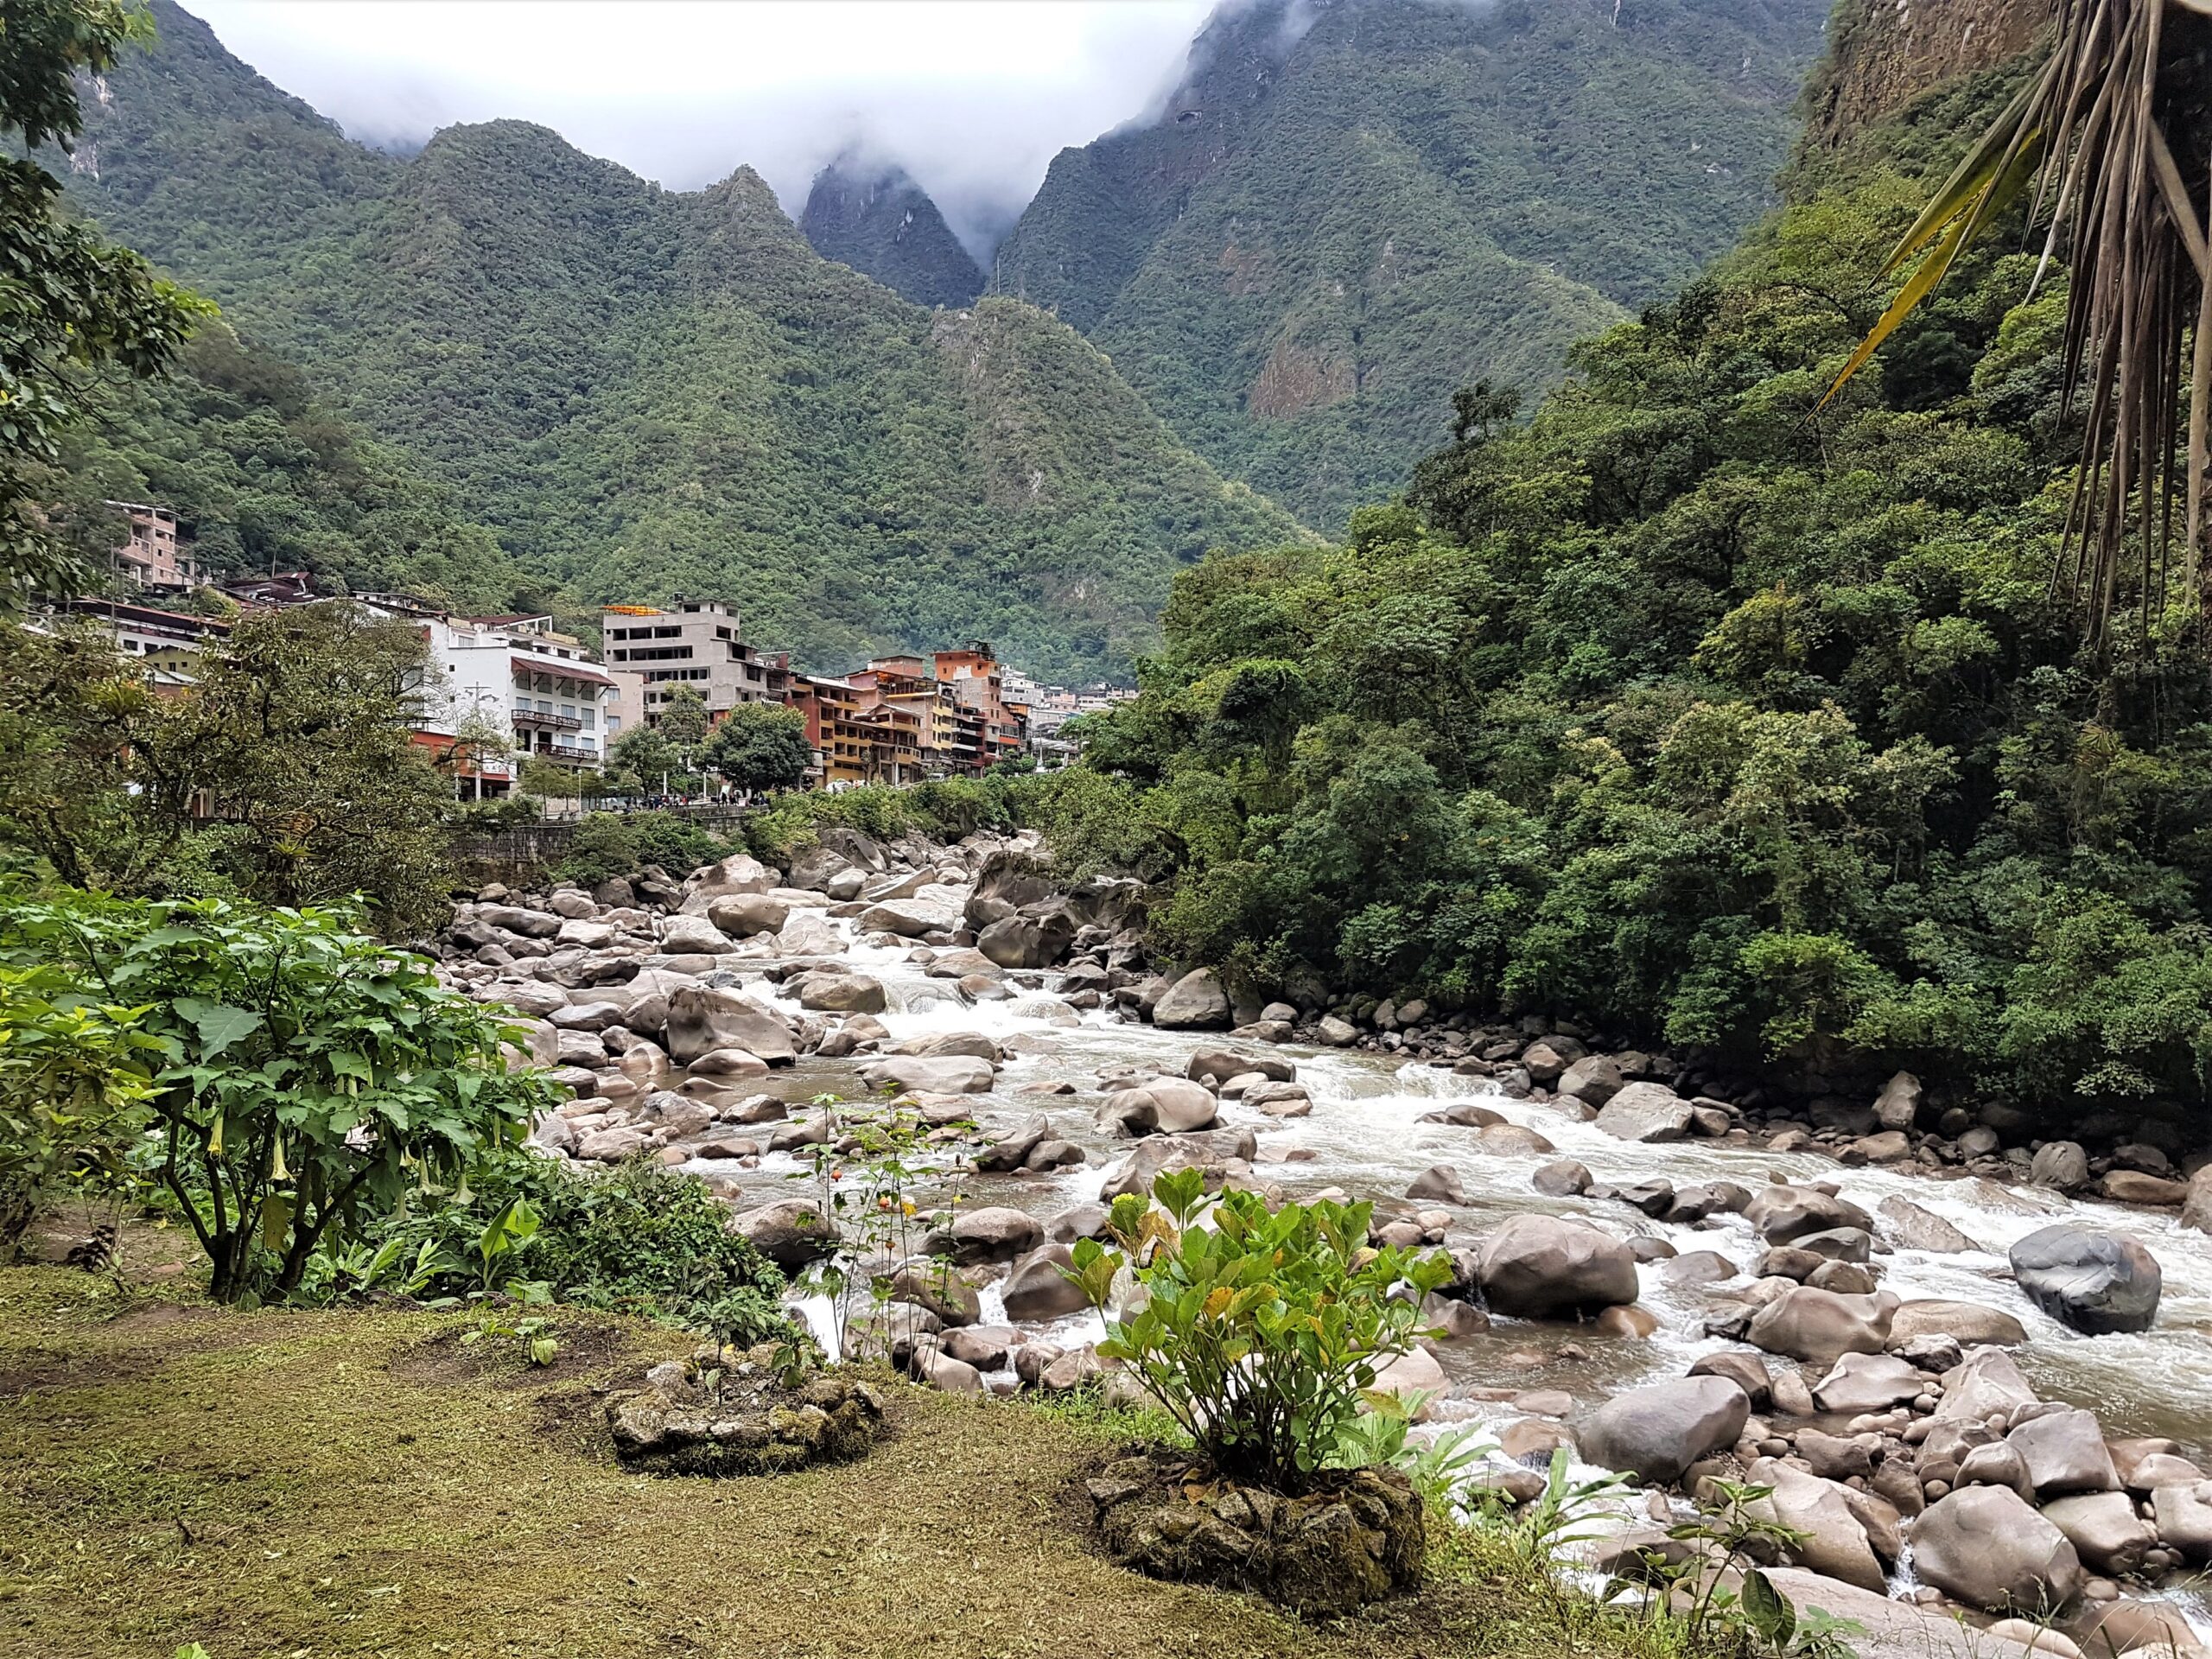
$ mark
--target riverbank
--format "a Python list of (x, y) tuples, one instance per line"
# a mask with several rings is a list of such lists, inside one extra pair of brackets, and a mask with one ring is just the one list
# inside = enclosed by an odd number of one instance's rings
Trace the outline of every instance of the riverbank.
[(1091, 1554), (1061, 1511), (1070, 1480), (1114, 1440), (1112, 1425), (887, 1383), (893, 1434), (859, 1464), (776, 1479), (666, 1480), (624, 1471), (600, 1428), (601, 1389), (691, 1345), (681, 1333), (561, 1309), (562, 1355), (544, 1371), (457, 1342), (474, 1319), (394, 1306), (325, 1312), (217, 1310), (175, 1288), (131, 1288), (64, 1268), (0, 1271), (0, 1395), (12, 1448), (0, 1477), (0, 1655), (8, 1659), (162, 1659), (195, 1641), (214, 1659), (371, 1655), (387, 1659), (637, 1659), (645, 1655), (792, 1656), (1271, 1655), (1294, 1659), (1391, 1659), (1415, 1654), (1528, 1659), (1567, 1649), (1652, 1658), (1634, 1625), (1576, 1602), (1560, 1611), (1537, 1585), (1505, 1579), (1479, 1549), (1444, 1549), (1424, 1591), (1336, 1626), (1308, 1626), (1246, 1598), (1153, 1582)]

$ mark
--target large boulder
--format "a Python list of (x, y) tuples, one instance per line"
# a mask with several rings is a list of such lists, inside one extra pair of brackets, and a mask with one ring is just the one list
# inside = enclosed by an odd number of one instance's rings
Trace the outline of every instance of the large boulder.
[(1025, 1211), (1006, 1206), (988, 1206), (959, 1213), (952, 1222), (950, 1233), (954, 1257), (963, 1263), (1010, 1261), (1038, 1248), (1043, 1241), (1043, 1224)]
[(2023, 1458), (2029, 1480), (2039, 1499), (2079, 1493), (2113, 1491), (2120, 1484), (2095, 1414), (2080, 1408), (2044, 1408), (2042, 1414), (2012, 1428), (2006, 1439)]
[(1211, 1128), (1217, 1119), (1218, 1103), (1215, 1096), (1201, 1085), (1185, 1079), (1160, 1077), (1148, 1080), (1143, 1086), (1117, 1090), (1103, 1104), (1097, 1115), (1100, 1125), (1132, 1136), (1157, 1133), (1179, 1134)]
[(753, 999), (730, 989), (691, 982), (678, 987), (668, 995), (667, 1052), (680, 1065), (719, 1049), (742, 1049), (772, 1065), (790, 1064), (798, 1057), (790, 1029), (782, 1016)]
[(2100, 1491), (2062, 1497), (2043, 1504), (2042, 1514), (2065, 1535), (2088, 1569), (2109, 1576), (2132, 1575), (2142, 1567), (2145, 1554), (2158, 1541), (2125, 1492)]
[(1654, 1143), (1681, 1140), (1689, 1132), (1694, 1113), (1691, 1103), (1661, 1084), (1640, 1082), (1626, 1084), (1607, 1100), (1594, 1122), (1599, 1130), (1625, 1141)]
[(1691, 1465), (1715, 1451), (1733, 1445), (1749, 1418), (1750, 1401), (1742, 1389), (1728, 1378), (1708, 1375), (1675, 1379), (1618, 1394), (1582, 1418), (1575, 1428), (1576, 1443), (1584, 1459), (1602, 1467), (1628, 1472), (1648, 1483), (1664, 1484), (1676, 1482)]
[(1927, 1380), (1915, 1366), (1892, 1354), (1866, 1351), (1846, 1352), (1814, 1388), (1815, 1400), (1823, 1411), (1853, 1415), (1879, 1411), (1911, 1401), (1927, 1390)]
[(1001, 1288), (1007, 1318), (1020, 1321), (1048, 1320), (1078, 1313), (1088, 1306), (1084, 1294), (1063, 1270), (1072, 1266), (1071, 1250), (1066, 1243), (1046, 1243), (1016, 1259)]
[(1846, 1353), (1877, 1353), (1885, 1347), (1897, 1300), (1889, 1294), (1842, 1294), (1804, 1285), (1792, 1286), (1758, 1310), (1747, 1330), (1745, 1339), (1761, 1349), (1830, 1368)]
[(887, 932), (906, 938), (919, 938), (933, 932), (949, 932), (961, 925), (961, 913), (950, 905), (918, 896), (873, 905), (860, 913), (855, 925), (861, 932)]
[(1074, 919), (1065, 909), (1053, 907), (1039, 915), (1018, 914), (994, 922), (979, 932), (975, 947), (997, 966), (1009, 969), (1033, 969), (1051, 967), (1065, 957), (1078, 928)]
[(720, 896), (766, 894), (779, 883), (777, 874), (747, 854), (739, 853), (695, 872), (686, 883), (686, 909), (696, 904), (700, 910), (710, 914), (712, 900)]
[(1859, 1205), (1815, 1188), (1775, 1183), (1757, 1191), (1744, 1210), (1745, 1217), (1759, 1236), (1770, 1243), (1789, 1243), (1808, 1235), (1844, 1228), (1854, 1228), (1871, 1234), (1875, 1227), (1872, 1217)]
[(785, 1199), (737, 1214), (729, 1224), (731, 1230), (749, 1241), (770, 1260), (784, 1268), (794, 1269), (830, 1255), (838, 1244), (835, 1225), (826, 1219), (818, 1205), (806, 1199)]
[(1555, 1084), (1556, 1094), (1573, 1096), (1593, 1107), (1603, 1107), (1627, 1084), (1618, 1061), (1607, 1055), (1587, 1055), (1568, 1065)]
[(1894, 1195), (1880, 1201), (1877, 1212), (1887, 1224), (1887, 1232), (1901, 1248), (1933, 1253), (1951, 1254), (1975, 1251), (1980, 1247), (1948, 1221), (1909, 1199)]
[(778, 933), (785, 926), (791, 908), (784, 901), (767, 896), (764, 890), (717, 895), (708, 901), (703, 913), (714, 926), (731, 938), (742, 938), (762, 933)]
[(2190, 1178), (2180, 1218), (2182, 1226), (2198, 1231), (2212, 1233), (2212, 1164), (2208, 1164)]
[(665, 918), (660, 932), (659, 943), (662, 952), (671, 957), (728, 953), (736, 949), (733, 942), (708, 916), (677, 914)]
[(1803, 1536), (1789, 1547), (1790, 1556), (1811, 1570), (1866, 1590), (1878, 1592), (1885, 1589), (1885, 1577), (1864, 1525), (1858, 1520), (1847, 1489), (1834, 1481), (1805, 1471), (1773, 1458), (1755, 1461), (1745, 1478), (1749, 1484), (1771, 1488), (1770, 1495), (1746, 1506), (1748, 1516), (1795, 1529)]
[(819, 972), (806, 975), (798, 984), (798, 1001), (807, 1010), (871, 1014), (883, 1013), (887, 1006), (886, 990), (880, 981), (864, 975)]
[(2152, 1518), (2162, 1543), (2182, 1553), (2189, 1561), (2201, 1565), (2212, 1560), (2212, 1479), (2158, 1486), (2152, 1491)]
[(950, 1055), (935, 1058), (894, 1056), (871, 1060), (861, 1068), (861, 1079), (871, 1089), (890, 1088), (918, 1093), (963, 1094), (989, 1092), (993, 1087), (994, 1068), (988, 1061), (965, 1056)]
[(1280, 1057), (1247, 1054), (1224, 1049), (1203, 1049), (1194, 1052), (1185, 1066), (1185, 1077), (1194, 1082), (1219, 1084), (1241, 1076), (1255, 1074), (1274, 1083), (1289, 1084), (1296, 1078), (1295, 1063)]
[(1579, 1313), (1635, 1301), (1639, 1287), (1635, 1257), (1625, 1243), (1587, 1222), (1573, 1217), (1522, 1213), (1510, 1217), (1484, 1237), (1476, 1255), (1476, 1277), (1492, 1311), (1510, 1315), (1541, 1318)]
[(1185, 974), (1167, 988), (1152, 1011), (1154, 1025), (1164, 1029), (1214, 1030), (1228, 1028), (1233, 1023), (1231, 1003), (1217, 975), (1210, 969), (1198, 969)]
[(1899, 1131), (1913, 1128), (1925, 1093), (1920, 1080), (1910, 1071), (1899, 1071), (1886, 1083), (1872, 1108), (1878, 1122), (1884, 1129)]
[(1149, 1136), (1140, 1141), (1130, 1154), (1106, 1171), (1099, 1196), (1105, 1204), (1125, 1193), (1148, 1193), (1158, 1174), (1195, 1167), (1205, 1173), (1208, 1188), (1217, 1188), (1227, 1179), (1244, 1173), (1256, 1148), (1256, 1139), (1250, 1129), (1217, 1128), (1210, 1131)]
[(2021, 1290), (2044, 1313), (2078, 1331), (2091, 1334), (2142, 1332), (2153, 1325), (2163, 1280), (2158, 1262), (2139, 1241), (2126, 1235), (2063, 1223), (2030, 1234), (2012, 1246), (2010, 1261)]
[(2009, 1355), (1999, 1346), (1980, 1346), (1967, 1353), (1960, 1363), (1942, 1374), (1943, 1394), (1934, 1414), (1937, 1422), (1979, 1423), (1993, 1415), (2036, 1403), (2037, 1396)]
[(1935, 1299), (1903, 1301), (1892, 1319), (1890, 1344), (1894, 1348), (1919, 1338), (1949, 1336), (1964, 1346), (1989, 1344), (2016, 1346), (2026, 1341), (2025, 1329), (2014, 1315), (1985, 1305)]
[(1913, 1561), (1919, 1578), (1957, 1600), (1992, 1612), (2013, 1611), (2034, 1615), (2055, 1611), (2079, 1593), (2085, 1578), (2077, 1551), (2063, 1531), (2006, 1486), (1977, 1485), (1955, 1490), (1927, 1509), (1914, 1523)]

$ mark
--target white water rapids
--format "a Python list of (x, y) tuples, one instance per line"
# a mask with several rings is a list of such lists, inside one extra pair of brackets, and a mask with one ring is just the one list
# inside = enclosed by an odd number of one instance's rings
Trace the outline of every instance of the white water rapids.
[[(1440, 1163), (1457, 1169), (1469, 1200), (1448, 1242), (1461, 1244), (1506, 1214), (1531, 1210), (1585, 1215), (1618, 1236), (1658, 1235), (1682, 1252), (1713, 1249), (1745, 1270), (1764, 1248), (1740, 1217), (1723, 1213), (1694, 1226), (1652, 1222), (1621, 1201), (1544, 1198), (1529, 1185), (1535, 1168), (1560, 1156), (1584, 1163), (1604, 1185), (1663, 1177), (1678, 1187), (1726, 1179), (1755, 1189), (1772, 1178), (1839, 1183), (1843, 1195), (1871, 1211), (1895, 1194), (1942, 1216), (1982, 1248), (1951, 1255), (1885, 1247), (1877, 1240), (1883, 1287), (1904, 1299), (1935, 1298), (1988, 1304), (2018, 1318), (2029, 1339), (2013, 1356), (2042, 1395), (2094, 1409), (2110, 1436), (2169, 1435), (2200, 1462), (2212, 1453), (2212, 1236), (2182, 1229), (2170, 1213), (2067, 1200), (2050, 1192), (1874, 1168), (1846, 1168), (1819, 1154), (1782, 1154), (1698, 1140), (1656, 1145), (1624, 1142), (1546, 1104), (1503, 1097), (1489, 1081), (1374, 1054), (1290, 1047), (1266, 1051), (1292, 1059), (1314, 1103), (1310, 1116), (1281, 1120), (1224, 1101), (1221, 1123), (1255, 1132), (1255, 1174), (1295, 1198), (1335, 1186), (1355, 1197), (1397, 1201), (1417, 1174)], [(1168, 1033), (1098, 1010), (1078, 1016), (1050, 994), (1056, 975), (1006, 1001), (967, 1004), (949, 981), (928, 979), (909, 948), (853, 943), (849, 922), (832, 918), (850, 968), (884, 984), (892, 1043), (954, 1031), (983, 1033), (1008, 1051), (992, 1095), (977, 1101), (980, 1119), (1006, 1128), (1037, 1111), (1049, 1116), (1052, 1134), (1086, 1148), (1090, 1164), (1044, 1175), (966, 1177), (969, 1204), (1011, 1205), (1042, 1219), (1097, 1198), (1105, 1169), (1131, 1145), (1093, 1127), (1101, 1075), (1144, 1067), (1179, 1077), (1193, 1051), (1225, 1046), (1222, 1034)], [(1495, 1318), (1490, 1332), (1436, 1350), (1454, 1388), (1566, 1389), (1584, 1407), (1626, 1388), (1681, 1376), (1698, 1355), (1738, 1345), (1701, 1334), (1717, 1287), (1669, 1286), (1655, 1262), (1641, 1268), (1642, 1302), (1660, 1322), (1649, 1338), (1600, 1336), (1586, 1327)], [(2005, 1253), (2012, 1241), (2061, 1216), (2139, 1236), (2162, 1265), (2164, 1293), (2154, 1328), (2140, 1335), (2081, 1336), (2038, 1312), (2012, 1283)], [(1502, 1157), (1479, 1148), (1474, 1129), (1418, 1121), (1447, 1099), (1473, 1097), (1554, 1143), (1554, 1153)], [(797, 1110), (817, 1091), (860, 1098), (859, 1060), (804, 1059), (775, 1082)], [(769, 1154), (743, 1176), (746, 1204), (791, 1196), (798, 1158)], [(1061, 1344), (1096, 1338), (1099, 1320), (1090, 1313), (1033, 1330)], [(1497, 1402), (1474, 1404), (1471, 1420), (1492, 1431), (1523, 1414)], [(1021, 1084), (1054, 1079), (1072, 1084), (1076, 1095), (1039, 1097), (1019, 1094)], [(800, 1008), (772, 982), (746, 987), (797, 1018)], [(982, 1293), (985, 1323), (1007, 1323), (994, 1288)], [(2192, 1596), (2175, 1599), (2207, 1634), (2212, 1624)], [(1311, 1158), (1280, 1162), (1294, 1148)]]

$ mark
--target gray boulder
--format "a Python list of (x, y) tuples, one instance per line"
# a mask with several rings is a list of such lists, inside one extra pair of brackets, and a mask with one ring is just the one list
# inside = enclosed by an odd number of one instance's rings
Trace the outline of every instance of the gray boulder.
[(1841, 1228), (1854, 1228), (1872, 1234), (1874, 1221), (1860, 1206), (1815, 1188), (1775, 1183), (1756, 1192), (1742, 1213), (1760, 1236), (1770, 1243), (1789, 1243), (1804, 1236)]
[(889, 1088), (918, 1093), (963, 1094), (989, 1092), (993, 1086), (994, 1069), (988, 1061), (963, 1056), (948, 1056), (940, 1058), (890, 1057), (869, 1061), (861, 1068), (861, 1077), (870, 1089)]
[(955, 1259), (963, 1263), (1010, 1261), (1036, 1249), (1043, 1241), (1043, 1224), (1027, 1212), (1007, 1206), (988, 1206), (957, 1214), (949, 1231)]
[(1625, 1087), (1626, 1081), (1617, 1061), (1607, 1055), (1588, 1055), (1569, 1065), (1560, 1076), (1554, 1090), (1559, 1094), (1574, 1096), (1594, 1107), (1603, 1107)]
[(831, 1254), (837, 1243), (835, 1226), (825, 1219), (817, 1205), (804, 1199), (785, 1199), (737, 1214), (729, 1224), (732, 1230), (752, 1243), (766, 1257), (785, 1269), (800, 1268)]
[(1897, 1300), (1891, 1294), (1842, 1294), (1801, 1284), (1789, 1288), (1758, 1310), (1745, 1338), (1758, 1348), (1823, 1366), (1833, 1366), (1846, 1352), (1877, 1353), (1885, 1347)]
[(1187, 973), (1173, 983), (1153, 1008), (1154, 1025), (1166, 1030), (1226, 1030), (1233, 1022), (1231, 1003), (1217, 976), (1211, 969), (1198, 969)]
[(678, 914), (666, 918), (660, 932), (659, 944), (663, 953), (671, 956), (726, 954), (736, 949), (733, 942), (712, 920), (704, 916)]
[(2140, 1243), (2129, 1236), (2062, 1223), (2030, 1234), (2012, 1246), (2010, 1261), (2020, 1288), (2044, 1313), (2087, 1334), (2135, 1332), (2149, 1329), (2156, 1318), (2163, 1277), (2157, 1262)]
[(2078, 1554), (2063, 1531), (2006, 1486), (1979, 1485), (1955, 1490), (1926, 1510), (1913, 1525), (1913, 1560), (1919, 1578), (1960, 1601), (1991, 1612), (2015, 1611), (2032, 1616), (2057, 1611), (2079, 1593), (2085, 1578)]
[(1641, 1082), (1626, 1084), (1609, 1098), (1595, 1119), (1595, 1126), (1605, 1133), (1626, 1141), (1648, 1143), (1668, 1142), (1682, 1139), (1689, 1133), (1693, 1114), (1692, 1103), (1661, 1084)]
[(2063, 1497), (2044, 1504), (2041, 1513), (2072, 1543), (2083, 1563), (2089, 1570), (2109, 1576), (2133, 1575), (2142, 1568), (2145, 1554), (2158, 1541), (2125, 1492), (2103, 1491)]
[(1901, 1070), (1888, 1081), (1873, 1105), (1876, 1119), (1885, 1130), (1906, 1130), (1913, 1127), (1921, 1107), (1924, 1091), (1919, 1079), (1913, 1074)]
[(1935, 1253), (1951, 1254), (1977, 1250), (1980, 1247), (1949, 1222), (1922, 1206), (1899, 1196), (1891, 1196), (1878, 1205), (1878, 1213), (1887, 1224), (1888, 1234), (1903, 1248)]
[(2120, 1488), (2120, 1480), (2094, 1414), (2083, 1409), (2044, 1408), (2042, 1414), (2012, 1428), (2006, 1440), (2020, 1453), (2038, 1499), (2078, 1493), (2110, 1491)]
[(740, 1048), (773, 1065), (791, 1064), (797, 1057), (790, 1030), (781, 1015), (753, 999), (727, 988), (688, 982), (671, 991), (668, 995), (667, 1052), (680, 1065), (719, 1049)]
[(1676, 1481), (1693, 1463), (1719, 1449), (1733, 1445), (1748, 1420), (1751, 1402), (1742, 1389), (1727, 1378), (1708, 1375), (1681, 1378), (1628, 1391), (1613, 1397), (1581, 1419), (1575, 1427), (1576, 1444), (1586, 1459), (1600, 1466), (1631, 1473), (1645, 1482), (1665, 1484)]
[(1053, 908), (1039, 916), (1013, 915), (990, 924), (978, 934), (976, 948), (997, 966), (1010, 969), (1033, 969), (1052, 967), (1065, 956), (1077, 930), (1076, 922), (1065, 909)]
[(2076, 1142), (2062, 1141), (2048, 1143), (2035, 1152), (2030, 1166), (2030, 1179), (2038, 1185), (2071, 1191), (2085, 1185), (2089, 1179), (2088, 1160), (2085, 1149)]
[(880, 982), (864, 975), (822, 972), (805, 975), (798, 986), (798, 999), (802, 1007), (810, 1010), (873, 1014), (884, 1012), (887, 1005), (885, 989)]
[(1811, 1570), (1862, 1589), (1878, 1592), (1885, 1589), (1885, 1578), (1866, 1529), (1855, 1515), (1846, 1489), (1834, 1481), (1800, 1470), (1770, 1457), (1755, 1462), (1745, 1478), (1749, 1484), (1773, 1488), (1770, 1496), (1748, 1506), (1749, 1515), (1790, 1528), (1805, 1535), (1789, 1549), (1793, 1558)]
[(1209, 1189), (1216, 1188), (1230, 1177), (1245, 1173), (1257, 1145), (1250, 1129), (1217, 1128), (1210, 1131), (1149, 1136), (1138, 1142), (1130, 1154), (1106, 1171), (1100, 1193), (1101, 1201), (1109, 1204), (1118, 1196), (1132, 1192), (1148, 1193), (1158, 1174), (1192, 1167), (1204, 1171)]
[(1893, 1349), (1922, 1337), (1949, 1336), (1964, 1346), (1987, 1344), (2012, 1347), (2026, 1341), (2025, 1329), (2014, 1315), (1983, 1305), (1935, 1299), (1907, 1300), (1900, 1305), (1892, 1319), (1890, 1342)]
[(1408, 1186), (1406, 1196), (1410, 1200), (1438, 1202), (1457, 1205), (1465, 1205), (1467, 1198), (1459, 1173), (1450, 1166), (1440, 1164), (1433, 1166), (1416, 1178)]
[(1201, 1085), (1181, 1078), (1152, 1078), (1141, 1087), (1116, 1090), (1102, 1106), (1096, 1116), (1101, 1126), (1133, 1136), (1159, 1133), (1177, 1134), (1210, 1128), (1217, 1121), (1219, 1105), (1215, 1096)]
[(1927, 1380), (1913, 1365), (1891, 1354), (1855, 1351), (1842, 1356), (1814, 1389), (1815, 1399), (1823, 1411), (1854, 1415), (1883, 1410), (1911, 1400), (1927, 1390)]
[(1967, 1352), (1959, 1365), (1942, 1374), (1944, 1392), (1933, 1416), (1939, 1422), (1978, 1423), (1994, 1414), (2036, 1403), (2037, 1396), (2009, 1355), (1998, 1346), (1979, 1346)]
[(1510, 1217), (1484, 1237), (1476, 1255), (1476, 1275), (1491, 1310), (1521, 1317), (1551, 1317), (1633, 1303), (1639, 1291), (1636, 1261), (1628, 1246), (1591, 1224), (1573, 1217), (1522, 1213)]
[(790, 906), (783, 901), (768, 896), (763, 891), (719, 895), (709, 900), (704, 914), (715, 927), (734, 938), (742, 938), (763, 932), (778, 933), (783, 928), (790, 914)]
[(1083, 1293), (1061, 1270), (1072, 1266), (1071, 1251), (1067, 1244), (1048, 1242), (1016, 1258), (1001, 1287), (1007, 1317), (1019, 1321), (1048, 1320), (1078, 1313), (1089, 1305)]
[(861, 932), (887, 932), (907, 938), (918, 938), (932, 932), (950, 931), (960, 925), (961, 916), (951, 906), (917, 897), (873, 905), (860, 914), (855, 925)]

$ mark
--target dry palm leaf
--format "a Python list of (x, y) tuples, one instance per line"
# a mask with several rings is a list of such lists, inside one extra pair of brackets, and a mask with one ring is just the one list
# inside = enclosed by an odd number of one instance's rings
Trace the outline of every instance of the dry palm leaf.
[[(2083, 601), (2089, 636), (2101, 646), (2124, 597), (2133, 595), (2145, 619), (2165, 602), (2173, 561), (2172, 514), (2177, 494), (2185, 504), (2182, 568), (2187, 601), (2199, 606), (2206, 567), (2206, 473), (2212, 454), (2212, 255), (2208, 255), (2207, 216), (2212, 210), (2212, 0), (2057, 0), (2050, 54), (1929, 202), (1883, 268), (1885, 277), (1918, 254), (1922, 263), (1840, 373), (1830, 398), (1952, 269), (1959, 257), (2032, 180), (2031, 226), (2048, 215), (2045, 266), (2063, 249), (2070, 279), (2063, 350), (2067, 405), (2088, 404), (2084, 445), (2055, 587), (2066, 587)], [(2185, 434), (2181, 416), (2184, 381), (2188, 390)]]

